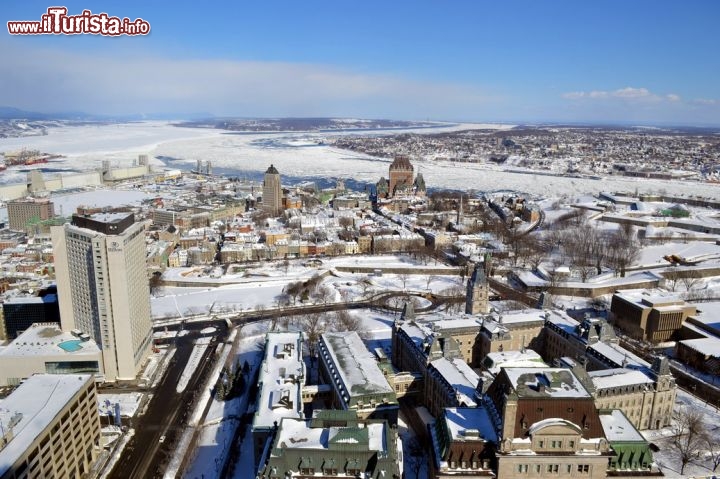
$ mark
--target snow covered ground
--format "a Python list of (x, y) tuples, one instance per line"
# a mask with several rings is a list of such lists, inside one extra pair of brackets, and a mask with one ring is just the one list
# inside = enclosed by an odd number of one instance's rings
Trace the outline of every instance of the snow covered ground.
[[(225, 168), (238, 172), (263, 172), (272, 162), (283, 176), (298, 179), (341, 177), (374, 183), (387, 172), (389, 160), (302, 141), (309, 133), (250, 133), (235, 134), (213, 129), (177, 128), (161, 121), (112, 125), (96, 125), (50, 129), (48, 136), (0, 139), (0, 151), (14, 151), (24, 147), (67, 156), (46, 165), (58, 169), (85, 170), (100, 167), (103, 160), (110, 160), (114, 165), (129, 166), (138, 154), (175, 158), (166, 164), (171, 167), (192, 166), (198, 160), (210, 160), (215, 168)], [(491, 191), (512, 190), (544, 195), (549, 191), (559, 191), (569, 195), (587, 194), (610, 190), (643, 191), (656, 191), (663, 189), (669, 192), (719, 196), (720, 186), (704, 183), (613, 177), (600, 180), (546, 176), (505, 171), (497, 165), (453, 163), (430, 160), (415, 160), (430, 187)], [(388, 130), (384, 131), (329, 133), (321, 136), (347, 134), (393, 134), (405, 131), (432, 132), (488, 127), (480, 124), (465, 124), (450, 127), (415, 130)], [(25, 181), (25, 168), (9, 168), (0, 178), (0, 182)]]
[[(316, 275), (338, 266), (373, 268), (380, 267), (396, 267), (426, 269), (447, 268), (443, 265), (425, 264), (406, 255), (384, 255), (380, 256), (351, 256), (327, 260), (320, 268), (302, 266), (302, 261), (291, 262), (287, 269), (278, 269), (272, 264), (235, 274), (230, 274), (217, 278), (195, 274), (203, 268), (170, 268), (164, 274), (163, 279), (217, 283), (219, 287), (164, 287), (151, 300), (152, 316), (157, 319), (187, 316), (201, 314), (216, 314), (234, 311), (240, 312), (277, 307), (287, 285), (295, 281), (305, 281)], [(405, 289), (409, 291), (429, 291), (440, 293), (450, 288), (461, 286), (460, 276), (433, 274), (413, 274), (405, 275), (387, 274), (376, 276), (365, 273), (355, 273), (337, 272), (333, 270), (333, 274), (323, 279), (322, 284), (330, 287), (333, 293), (329, 302), (351, 301), (358, 300), (371, 294), (390, 290)]]
[[(715, 474), (712, 470), (712, 465), (706, 449), (699, 457), (690, 461), (686, 467), (683, 476), (679, 473), (681, 464), (677, 450), (673, 446), (673, 433), (670, 426), (659, 430), (642, 431), (643, 436), (649, 441), (659, 446), (659, 451), (653, 453), (653, 458), (667, 478), (702, 478), (711, 477)], [(675, 408), (682, 407), (689, 407), (703, 411), (704, 423), (717, 451), (718, 444), (720, 444), (720, 415), (714, 406), (709, 406), (701, 400), (682, 390), (678, 390)]]
[(184, 391), (193, 375), (210, 343), (212, 338), (207, 337), (205, 338), (199, 338), (196, 343), (176, 387), (176, 391), (180, 393)]
[[(203, 477), (207, 479), (219, 478), (223, 467), (234, 445), (233, 440), (240, 424), (240, 418), (248, 408), (247, 383), (245, 394), (227, 401), (223, 401), (213, 398), (212, 402), (203, 423), (202, 428), (194, 456), (183, 476), (189, 479)], [(240, 340), (238, 350), (234, 360), (242, 365), (247, 361), (251, 371), (248, 377), (253, 377), (254, 371), (260, 364), (262, 360), (262, 352), (260, 348), (263, 338), (262, 334), (250, 337), (246, 337)], [(251, 477), (252, 469), (247, 469), (247, 473), (244, 477)]]

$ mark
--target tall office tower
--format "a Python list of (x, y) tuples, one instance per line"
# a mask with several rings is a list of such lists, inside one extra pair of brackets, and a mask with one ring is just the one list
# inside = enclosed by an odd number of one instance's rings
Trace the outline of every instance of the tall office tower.
[(264, 211), (273, 216), (277, 216), (280, 214), (282, 203), (282, 194), (280, 180), (280, 175), (277, 169), (271, 164), (265, 173), (264, 177), (263, 186), (262, 206)]
[(73, 215), (72, 223), (51, 228), (52, 234), (62, 329), (66, 331), (78, 330), (91, 336), (102, 349), (104, 368), (107, 381), (134, 379), (151, 350), (152, 328), (150, 314), (149, 287), (147, 272), (144, 226), (134, 222), (133, 213), (102, 213), (87, 216)]

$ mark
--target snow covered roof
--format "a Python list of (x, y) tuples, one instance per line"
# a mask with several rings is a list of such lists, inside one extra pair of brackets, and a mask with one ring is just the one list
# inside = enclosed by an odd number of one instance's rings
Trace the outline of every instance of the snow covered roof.
[(460, 329), (474, 329), (479, 331), (480, 327), (482, 321), (476, 318), (470, 317), (465, 318), (447, 319), (440, 320), (432, 322), (433, 328), (436, 331), (442, 331)]
[(635, 369), (645, 369), (650, 368), (650, 363), (644, 360), (627, 350), (618, 345), (609, 343), (604, 343), (599, 341), (589, 346), (588, 349), (605, 358), (610, 363), (615, 365), (615, 367), (629, 367)]
[(30, 377), (17, 389), (5, 399), (0, 400), (0, 423), (5, 434), (13, 433), (10, 440), (6, 446), (0, 450), (0, 477), (5, 474), (30, 446), (33, 442), (51, 423), (73, 397), (86, 386), (92, 375), (61, 375), (39, 374)]
[[(85, 359), (98, 359), (101, 350), (93, 340), (82, 341), (70, 332), (63, 332), (56, 323), (35, 323), (21, 334), (9, 345), (0, 351), (0, 356), (8, 357), (27, 356), (51, 356), (64, 355), (75, 358), (86, 356), (93, 356)], [(77, 341), (73, 347), (62, 348), (58, 345), (68, 341)]]
[(472, 407), (476, 406), (475, 397), (475, 390), (479, 381), (479, 376), (464, 360), (457, 358), (450, 360), (446, 358), (440, 358), (430, 363), (447, 382), (453, 387), (459, 403), (466, 405), (465, 406)]
[(685, 346), (692, 349), (705, 356), (720, 357), (720, 339), (713, 337), (708, 337), (706, 338), (694, 339), (679, 341)]
[(503, 368), (502, 370), (508, 377), (516, 392), (519, 397), (530, 397), (587, 398), (591, 397), (580, 381), (571, 370), (563, 368)]
[(489, 352), (483, 362), (484, 367), (495, 376), (502, 367), (549, 367), (542, 359), (538, 353), (531, 349), (527, 349), (523, 351), (516, 350), (497, 352)]
[(609, 442), (627, 441), (638, 442), (647, 442), (644, 438), (626, 417), (621, 410), (614, 410), (608, 414), (600, 414), (599, 417), (606, 437)]
[(536, 422), (532, 424), (528, 430), (528, 434), (532, 435), (544, 428), (547, 427), (560, 425), (561, 426), (571, 427), (581, 433), (581, 428), (576, 424), (568, 420), (561, 418), (548, 418)]
[(352, 396), (368, 394), (390, 394), (394, 392), (378, 365), (374, 357), (367, 349), (357, 332), (323, 333), (322, 341), (326, 347), (326, 351), (330, 358), (323, 357), (323, 361), (331, 360), (335, 367), (345, 389)]
[(261, 366), (259, 379), (260, 391), (255, 415), (253, 421), (253, 429), (274, 427), (275, 422), (279, 423), (282, 418), (302, 418), (302, 403), (300, 399), (300, 391), (305, 374), (302, 356), (302, 333), (268, 333), (266, 337), (265, 356)]
[(497, 434), (487, 410), (483, 407), (470, 407), (466, 408), (445, 408), (443, 418), (448, 431), (453, 441), (471, 441), (484, 440), (488, 442), (497, 442)]
[(613, 387), (619, 387), (635, 385), (650, 384), (654, 382), (652, 378), (648, 377), (644, 372), (632, 369), (620, 368), (609, 369), (587, 372), (597, 390), (607, 389)]
[(387, 422), (377, 423), (361, 423), (356, 426), (321, 428), (323, 427), (310, 427), (310, 421), (299, 419), (283, 418), (280, 423), (276, 445), (282, 449), (297, 449), (324, 450), (332, 448), (332, 444), (352, 444), (365, 447), (361, 448), (368, 451), (387, 451), (386, 430)]
[(412, 322), (406, 322), (401, 325), (400, 329), (410, 338), (411, 338), (417, 347), (421, 348), (423, 343), (430, 337), (432, 336), (432, 332), (426, 327), (418, 323)]

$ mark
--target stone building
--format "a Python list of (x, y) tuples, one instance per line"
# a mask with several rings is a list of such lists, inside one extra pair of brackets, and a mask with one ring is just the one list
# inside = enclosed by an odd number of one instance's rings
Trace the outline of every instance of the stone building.
[(471, 408), (445, 408), (438, 420), (430, 427), (433, 449), (430, 476), (434, 479), (450, 479), (476, 477), (495, 477), (495, 452), (497, 445), (497, 433), (488, 413), (484, 407), (473, 407)]
[(386, 421), (378, 420), (359, 419), (354, 411), (319, 410), (310, 421), (297, 418), (284, 418), (279, 422), (277, 432), (267, 455), (263, 457), (256, 478), (261, 479), (282, 479), (292, 477), (359, 477), (385, 479), (401, 479), (399, 464), (403, 462), (402, 449), (398, 444), (397, 430), (390, 427)]
[(389, 195), (393, 197), (404, 194), (409, 194), (412, 192), (414, 169), (407, 156), (399, 155), (394, 158), (394, 160), (389, 167)]
[(609, 459), (613, 455), (604, 434), (599, 416), (591, 395), (571, 370), (564, 368), (502, 368), (488, 390), (485, 402), (499, 432), (500, 442), (497, 455), (497, 477), (523, 477), (531, 475), (535, 477), (580, 476), (594, 479), (605, 478)]

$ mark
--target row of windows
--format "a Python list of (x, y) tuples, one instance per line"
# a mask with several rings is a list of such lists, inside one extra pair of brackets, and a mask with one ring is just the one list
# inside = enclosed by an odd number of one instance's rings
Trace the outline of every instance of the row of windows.
[[(550, 445), (550, 448), (555, 449), (563, 449), (563, 440), (552, 440), (548, 441)], [(574, 449), (575, 445), (575, 441), (570, 439), (567, 443), (567, 447), (570, 449)], [(538, 447), (541, 449), (545, 449), (545, 441), (541, 439), (538, 443)]]
[(559, 474), (561, 471), (567, 474), (571, 474), (574, 471), (580, 474), (589, 474), (590, 470), (590, 465), (586, 464), (579, 464), (574, 468), (572, 464), (566, 464), (562, 465), (558, 464), (548, 464), (544, 465), (538, 464), (533, 465), (523, 464), (518, 464), (516, 471), (521, 474), (527, 474), (531, 472), (538, 474), (544, 472), (554, 474)]

